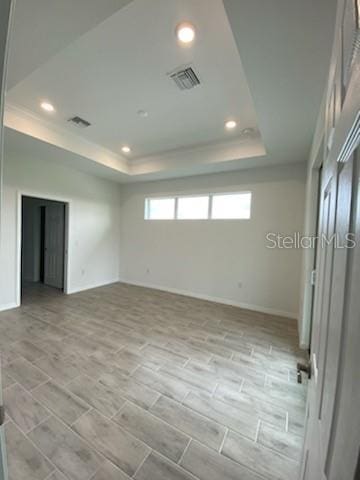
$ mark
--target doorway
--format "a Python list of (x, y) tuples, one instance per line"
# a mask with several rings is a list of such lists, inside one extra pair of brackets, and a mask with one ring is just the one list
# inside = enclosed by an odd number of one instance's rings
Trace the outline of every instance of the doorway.
[(25, 292), (46, 286), (62, 292), (65, 290), (66, 272), (66, 247), (67, 203), (43, 198), (21, 195), (21, 251), (20, 272), (21, 298)]

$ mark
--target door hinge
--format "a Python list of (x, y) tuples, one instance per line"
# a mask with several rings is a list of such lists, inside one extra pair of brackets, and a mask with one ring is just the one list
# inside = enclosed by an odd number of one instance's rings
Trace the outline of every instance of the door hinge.
[(310, 284), (314, 286), (316, 282), (316, 271), (315, 269), (311, 271), (310, 280)]
[(0, 405), (0, 428), (5, 422), (5, 409), (4, 405)]

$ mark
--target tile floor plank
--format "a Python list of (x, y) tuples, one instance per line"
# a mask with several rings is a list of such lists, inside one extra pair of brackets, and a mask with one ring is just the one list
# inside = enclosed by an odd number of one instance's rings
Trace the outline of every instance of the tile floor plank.
[(197, 442), (192, 441), (183, 458), (179, 464), (201, 480), (264, 480), (264, 478), (249, 470), (245, 467), (206, 447)]
[(72, 480), (88, 480), (91, 475), (95, 473), (103, 461), (101, 457), (73, 432), (53, 416), (37, 427), (29, 434), (29, 438), (34, 442), (43, 454), (47, 456), (60, 471)]
[(62, 356), (54, 353), (54, 354), (43, 357), (33, 362), (35, 366), (36, 366), (51, 378), (58, 383), (63, 385), (70, 381), (76, 377), (81, 373), (78, 369), (74, 367), (72, 363)]
[(47, 381), (50, 378), (44, 373), (26, 360), (24, 359), (18, 359), (5, 367), (5, 372), (9, 374), (12, 378), (22, 385), (26, 389), (30, 390)]
[(22, 387), (18, 384), (15, 384), (4, 391), (4, 402), (6, 413), (25, 434), (31, 430), (41, 422), (50, 416), (50, 412), (45, 408), (29, 393)]
[(42, 350), (29, 341), (25, 340), (24, 340), (17, 342), (14, 344), (14, 348), (19, 355), (25, 358), (29, 361), (31, 362), (39, 358), (46, 356), (46, 352)]
[(142, 442), (94, 410), (80, 417), (80, 419), (72, 426), (73, 430), (86, 440), (105, 457), (130, 476), (132, 476), (143, 461), (150, 452), (150, 448)]
[(53, 468), (46, 458), (41, 454), (25, 436), (12, 422), (8, 422), (5, 427), (9, 475), (9, 480), (43, 480), (52, 472)]
[(112, 371), (102, 374), (99, 380), (100, 383), (107, 387), (113, 388), (117, 389), (122, 396), (127, 399), (136, 403), (143, 408), (149, 408), (157, 399), (161, 395), (153, 390), (142, 384), (137, 382), (135, 377), (130, 377), (124, 376), (122, 371), (115, 367)]
[(69, 391), (58, 385), (52, 381), (49, 381), (33, 390), (32, 392), (34, 397), (53, 412), (66, 423), (70, 425), (83, 414), (90, 409), (90, 405), (85, 403), (78, 397), (74, 395)]
[(195, 480), (195, 478), (184, 470), (180, 468), (175, 464), (154, 452), (152, 452), (147, 458), (143, 464), (140, 468), (136, 473), (134, 477), (135, 480)]
[(111, 417), (117, 413), (126, 401), (117, 390), (105, 386), (84, 375), (78, 377), (67, 385), (67, 387), (72, 393), (86, 402), (107, 417)]
[(153, 449), (170, 459), (176, 462), (180, 459), (190, 439), (188, 436), (141, 408), (132, 404), (128, 403), (121, 410), (113, 419), (117, 423), (123, 428), (137, 438), (141, 440)]
[(258, 443), (264, 446), (276, 451), (281, 454), (293, 460), (298, 461), (300, 460), (300, 458), (302, 447), (302, 437), (291, 433), (279, 430), (269, 425), (261, 423), (259, 431), (258, 439)]
[(124, 473), (124, 472), (117, 468), (114, 464), (109, 461), (106, 461), (99, 469), (93, 477), (91, 477), (91, 480), (130, 480), (130, 477)]
[(219, 451), (220, 447), (226, 432), (226, 428), (218, 423), (214, 422), (207, 418), (197, 413), (193, 410), (182, 405), (162, 395), (158, 401), (150, 408), (150, 412), (189, 435), (191, 437), (198, 440), (209, 447)]
[(182, 382), (178, 380), (173, 377), (169, 376), (164, 372), (156, 372), (144, 367), (140, 367), (133, 373), (132, 377), (139, 382), (150, 387), (154, 390), (170, 397), (175, 400), (182, 401), (185, 396), (190, 392), (189, 387)]
[(249, 414), (213, 398), (206, 394), (190, 393), (184, 401), (184, 405), (209, 418), (229, 428), (234, 429), (243, 435), (255, 441), (258, 419), (256, 416)]
[(273, 451), (254, 443), (234, 432), (230, 431), (226, 437), (222, 451), (223, 455), (249, 468), (266, 477), (267, 476), (274, 480), (288, 480), (291, 478), (297, 478), (298, 472), (298, 464), (294, 461), (287, 459)]
[(62, 473), (58, 471), (54, 471), (46, 480), (68, 480)]

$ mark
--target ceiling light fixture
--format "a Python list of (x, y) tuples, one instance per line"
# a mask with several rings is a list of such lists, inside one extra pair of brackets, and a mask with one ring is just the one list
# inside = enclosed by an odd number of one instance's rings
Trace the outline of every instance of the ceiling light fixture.
[(195, 29), (193, 25), (189, 22), (181, 22), (176, 28), (176, 34), (178, 41), (182, 44), (191, 44), (193, 41), (195, 37)]
[(225, 128), (228, 130), (232, 130), (236, 128), (237, 126), (237, 122), (233, 120), (229, 120), (225, 122)]
[(122, 150), (123, 153), (130, 153), (131, 151), (130, 147), (128, 146), (123, 146), (121, 150)]
[(48, 112), (54, 112), (55, 110), (54, 106), (50, 103), (45, 101), (43, 102), (42, 102), (40, 106), (41, 106), (42, 109)]

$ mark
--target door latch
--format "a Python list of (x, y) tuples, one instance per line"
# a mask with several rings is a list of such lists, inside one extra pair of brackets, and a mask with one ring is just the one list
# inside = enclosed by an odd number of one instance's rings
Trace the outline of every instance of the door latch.
[(301, 372), (303, 372), (307, 374), (309, 379), (311, 378), (311, 363), (305, 364), (298, 362), (297, 365), (297, 382), (301, 384), (302, 382), (302, 377)]

